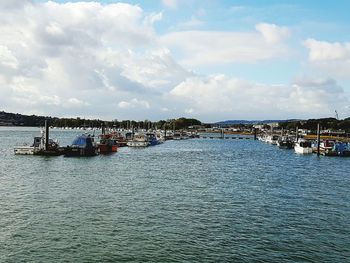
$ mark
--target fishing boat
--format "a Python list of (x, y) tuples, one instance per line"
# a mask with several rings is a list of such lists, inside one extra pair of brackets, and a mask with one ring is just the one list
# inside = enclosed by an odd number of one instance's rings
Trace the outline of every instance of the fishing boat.
[(107, 134), (103, 134), (99, 135), (99, 141), (97, 144), (98, 152), (101, 153), (105, 154), (115, 152), (117, 152), (118, 148), (118, 137), (115, 135), (118, 135), (113, 133), (109, 133)]
[[(320, 142), (320, 152), (322, 153), (329, 154), (327, 153), (331, 154), (333, 151), (334, 145), (335, 147), (336, 141), (334, 140), (324, 140)], [(317, 147), (316, 150), (317, 152)]]
[(49, 138), (49, 125), (48, 127), (46, 120), (45, 122), (45, 126), (44, 130), (41, 130), (41, 136), (34, 137), (34, 139), (33, 144), (29, 145), (25, 145), (19, 146), (14, 147), (14, 151), (15, 155), (34, 155), (53, 156), (62, 155), (64, 152), (64, 148), (60, 147), (58, 141)]
[(87, 156), (95, 156), (98, 154), (98, 150), (94, 141), (94, 137), (89, 135), (83, 134), (76, 137), (70, 146), (65, 147), (65, 157)]
[(126, 137), (121, 134), (122, 133), (116, 132), (115, 131), (114, 136), (116, 139), (118, 146), (119, 147), (123, 147), (127, 146), (127, 142)]
[(349, 143), (343, 142), (334, 142), (331, 149), (329, 148), (328, 148), (320, 153), (325, 156), (335, 156), (346, 157), (350, 157), (350, 147)]
[(334, 146), (333, 150), (337, 152), (338, 154), (338, 156), (343, 157), (350, 157), (350, 144), (348, 141), (347, 143), (343, 142), (337, 142)]
[(132, 147), (145, 147), (149, 146), (149, 141), (147, 137), (143, 134), (138, 134), (140, 135), (135, 135), (133, 139), (127, 142), (127, 146)]
[(266, 142), (269, 143), (273, 145), (277, 145), (278, 137), (277, 135), (268, 135), (266, 138)]
[(312, 145), (310, 141), (307, 141), (303, 139), (299, 139), (295, 144), (294, 149), (296, 153), (301, 154), (311, 154), (313, 151)]
[(154, 133), (147, 133), (146, 136), (148, 140), (148, 145), (150, 146), (154, 146), (160, 144), (160, 142), (157, 137)]
[(189, 139), (189, 137), (187, 133), (179, 132), (175, 132), (173, 135), (173, 140), (184, 140)]
[(294, 142), (290, 137), (286, 136), (283, 136), (279, 138), (277, 142), (277, 146), (282, 149), (293, 149), (294, 147)]

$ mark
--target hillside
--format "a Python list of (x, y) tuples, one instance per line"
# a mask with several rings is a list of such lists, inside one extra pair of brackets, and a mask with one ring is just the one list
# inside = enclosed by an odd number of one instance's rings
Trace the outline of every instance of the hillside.
[(49, 122), (53, 122), (59, 118), (55, 118), (44, 116), (28, 115), (24, 115), (16, 113), (9, 113), (2, 111), (0, 111), (0, 126), (43, 126), (45, 121), (45, 120), (49, 120)]

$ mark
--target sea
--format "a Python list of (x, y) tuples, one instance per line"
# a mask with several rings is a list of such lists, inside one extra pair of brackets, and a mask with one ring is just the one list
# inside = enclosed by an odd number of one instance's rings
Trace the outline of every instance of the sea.
[[(11, 127), (0, 127), (0, 262), (316, 262), (350, 262), (350, 158), (328, 157), (313, 155), (298, 155), (292, 150), (286, 150), (251, 139), (199, 139), (168, 141), (160, 145), (141, 149), (129, 148), (119, 148), (117, 153), (92, 157), (62, 157), (22, 156), (14, 155), (13, 147), (25, 143), (32, 143), (34, 137), (40, 134), (39, 128)], [(62, 146), (68, 145), (82, 131), (53, 129), (50, 136), (59, 140)]]

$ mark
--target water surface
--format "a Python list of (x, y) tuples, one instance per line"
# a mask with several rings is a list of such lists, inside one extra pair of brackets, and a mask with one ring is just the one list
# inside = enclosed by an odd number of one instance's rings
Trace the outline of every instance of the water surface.
[[(281, 150), (276, 147), (251, 140), (229, 140), (197, 139), (182, 141), (168, 141), (164, 144), (144, 149), (121, 148), (117, 154), (87, 158), (43, 157), (37, 156), (14, 156), (12, 146), (25, 142), (32, 142), (32, 137), (39, 134), (38, 128), (3, 128), (0, 132), (0, 262), (350, 262), (350, 158), (330, 158), (313, 155), (301, 156), (289, 150)], [(63, 146), (69, 144), (79, 132), (56, 130), (51, 133), (53, 138), (59, 138)]]

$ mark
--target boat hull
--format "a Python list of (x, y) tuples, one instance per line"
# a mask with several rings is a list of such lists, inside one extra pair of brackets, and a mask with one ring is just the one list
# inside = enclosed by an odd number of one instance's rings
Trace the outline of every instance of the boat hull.
[(38, 150), (37, 148), (30, 146), (17, 146), (19, 147), (15, 147), (14, 150), (15, 155), (34, 155)]
[(65, 149), (65, 153), (64, 156), (67, 157), (87, 157), (94, 156), (98, 155), (97, 148), (78, 148), (68, 147)]
[(294, 147), (294, 143), (289, 141), (280, 141), (282, 142), (278, 142), (277, 144), (280, 149), (293, 149)]
[(147, 141), (129, 141), (127, 144), (127, 146), (132, 147), (147, 147), (149, 145)]
[(118, 146), (116, 145), (102, 144), (100, 144), (99, 143), (98, 148), (99, 153), (108, 154), (108, 153), (117, 152), (118, 148)]
[(294, 149), (296, 153), (301, 154), (312, 154), (313, 152), (311, 147), (305, 147), (295, 146)]

